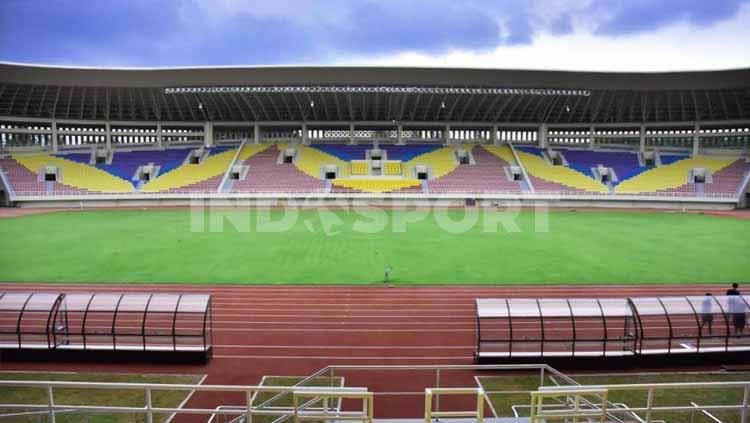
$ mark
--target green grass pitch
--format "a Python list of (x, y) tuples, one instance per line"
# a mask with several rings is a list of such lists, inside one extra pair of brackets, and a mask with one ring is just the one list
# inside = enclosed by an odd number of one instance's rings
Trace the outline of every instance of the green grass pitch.
[[(282, 220), (281, 211), (222, 210), (200, 215), (185, 209), (73, 211), (0, 219), (0, 281), (38, 282), (143, 283), (380, 284), (386, 267), (392, 267), (391, 280), (398, 285), (423, 284), (552, 284), (721, 283), (749, 281), (750, 221), (684, 213), (597, 211), (551, 211), (546, 218), (527, 210), (521, 213), (476, 211), (476, 223), (461, 210), (433, 212), (398, 211), (304, 210), (289, 218), (290, 228), (277, 233)], [(449, 225), (444, 222), (463, 220), (465, 225)], [(262, 223), (270, 218), (275, 224)]]

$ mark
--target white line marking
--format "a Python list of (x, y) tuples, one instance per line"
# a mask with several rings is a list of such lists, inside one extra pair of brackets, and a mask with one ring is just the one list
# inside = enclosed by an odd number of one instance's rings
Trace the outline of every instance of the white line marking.
[(244, 355), (214, 355), (213, 359), (284, 359), (307, 360), (315, 359), (316, 360), (405, 360), (418, 360), (422, 361), (429, 360), (473, 360), (474, 356), (469, 356), (453, 357), (449, 356), (429, 357), (400, 357), (386, 356), (364, 357), (352, 357), (330, 356), (266, 356)]

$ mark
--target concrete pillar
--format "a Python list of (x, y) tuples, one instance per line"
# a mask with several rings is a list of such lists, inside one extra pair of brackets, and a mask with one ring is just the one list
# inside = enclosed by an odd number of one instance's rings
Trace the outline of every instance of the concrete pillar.
[(108, 152), (112, 150), (112, 136), (111, 125), (108, 121), (105, 124), (105, 148)]
[(547, 148), (548, 144), (547, 138), (548, 134), (548, 130), (547, 125), (543, 123), (538, 129), (538, 147), (543, 149)]
[(451, 133), (450, 125), (446, 125), (444, 128), (443, 133), (443, 137), (444, 145), (449, 145), (450, 141), (450, 131)]
[(490, 136), (490, 141), (493, 145), (498, 146), (502, 145), (501, 144), (499, 138), (497, 135), (498, 131), (498, 127), (497, 125), (493, 125), (490, 130), (491, 131)]
[(205, 122), (204, 125), (204, 146), (208, 148), (212, 147), (214, 142), (213, 137), (213, 123), (211, 122)]
[(595, 147), (595, 129), (593, 125), (589, 127), (589, 145), (590, 149), (594, 149)]
[(397, 145), (404, 145), (403, 136), (403, 125), (399, 124), (398, 126), (397, 124)]
[(646, 148), (645, 142), (646, 138), (646, 132), (645, 125), (641, 124), (640, 127), (639, 137), (639, 141), (640, 145), (639, 150), (641, 153), (645, 152)]
[(354, 145), (356, 144), (355, 135), (355, 127), (354, 123), (350, 123), (349, 128), (349, 145)]
[(257, 144), (255, 145), (260, 144), (261, 138), (260, 133), (261, 129), (259, 124), (256, 123), (254, 126), (253, 137), (254, 135), (254, 143)]
[(695, 123), (693, 137), (693, 142), (692, 155), (694, 156), (698, 156), (700, 152), (700, 125), (697, 123)]
[(309, 139), (308, 129), (306, 123), (302, 123), (301, 135), (302, 133), (301, 140), (303, 145), (308, 145), (310, 144)]
[(161, 149), (162, 148), (164, 147), (164, 134), (162, 125), (159, 121), (159, 123), (157, 123), (157, 126), (156, 133), (157, 131), (156, 140), (157, 147)]
[(58, 135), (57, 124), (56, 120), (52, 120), (51, 125), (51, 145), (53, 153), (57, 153), (58, 151)]

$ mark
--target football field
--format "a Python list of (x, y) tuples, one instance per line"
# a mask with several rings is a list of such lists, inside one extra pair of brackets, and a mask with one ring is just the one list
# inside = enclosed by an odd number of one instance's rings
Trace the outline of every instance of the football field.
[(398, 285), (439, 284), (668, 284), (744, 282), (750, 279), (750, 221), (704, 215), (672, 212), (586, 211), (515, 212), (474, 210), (387, 210), (371, 209), (355, 210), (334, 209), (282, 210), (244, 210), (236, 209), (191, 211), (187, 209), (68, 211), (0, 219), (0, 282), (173, 283), (312, 284), (383, 284), (385, 268), (391, 268), (390, 281)]

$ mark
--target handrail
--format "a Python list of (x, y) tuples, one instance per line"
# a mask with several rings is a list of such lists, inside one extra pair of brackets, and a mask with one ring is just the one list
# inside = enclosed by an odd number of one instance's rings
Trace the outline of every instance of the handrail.
[[(482, 388), (425, 388), (425, 423), (431, 423), (433, 418), (437, 419), (445, 417), (460, 418), (475, 418), (478, 423), (483, 423), (484, 417), (484, 403), (486, 395)], [(462, 411), (433, 411), (433, 397), (439, 398), (439, 395), (476, 395), (476, 407), (474, 410)]]
[(238, 148), (222, 178), (220, 183), (216, 191), (217, 193), (221, 193), (234, 165), (236, 162), (247, 140), (246, 138), (243, 138), (241, 143)]
[[(19, 409), (45, 411), (49, 414), (49, 423), (55, 423), (55, 414), (62, 412), (68, 412), (72, 409), (82, 412), (107, 413), (137, 413), (145, 416), (147, 423), (153, 423), (154, 414), (164, 414), (227, 415), (243, 414), (250, 423), (252, 414), (286, 416), (296, 413), (296, 409), (264, 410), (251, 405), (253, 393), (263, 392), (268, 393), (290, 392), (298, 395), (319, 392), (321, 388), (313, 387), (266, 386), (208, 385), (139, 383), (77, 382), (27, 381), (0, 381), (0, 388), (7, 387), (45, 388), (47, 395), (47, 404), (0, 404), (0, 409), (15, 410)], [(54, 400), (54, 392), (56, 388), (104, 389), (117, 390), (142, 390), (145, 394), (145, 406), (95, 406), (68, 404), (58, 406)], [(152, 391), (229, 392), (241, 392), (245, 394), (245, 406), (229, 409), (225, 407), (206, 408), (162, 407), (154, 407), (152, 403)], [(349, 387), (333, 387), (325, 389), (330, 397), (350, 398), (354, 395), (360, 397), (368, 394), (367, 388)]]

